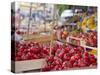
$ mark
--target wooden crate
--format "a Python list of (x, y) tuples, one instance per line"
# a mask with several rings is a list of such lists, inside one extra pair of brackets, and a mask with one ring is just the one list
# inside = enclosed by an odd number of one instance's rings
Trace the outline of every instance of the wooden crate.
[(67, 42), (74, 45), (78, 45), (75, 43), (73, 44), (69, 39), (79, 40), (76, 42), (79, 42), (79, 45), (85, 48), (94, 49), (92, 50), (97, 50), (97, 48), (95, 47), (87, 46), (85, 41), (80, 38), (76, 38), (76, 37), (69, 36), (67, 39)]
[[(16, 62), (12, 61), (12, 64), (15, 64), (15, 73), (18, 73), (26, 71), (35, 70), (43, 68), (47, 63), (46, 64), (45, 58), (40, 59), (30, 60), (18, 61), (14, 61)], [(43, 44), (50, 45), (51, 37), (52, 36), (38, 36), (40, 37), (34, 36), (36, 37), (30, 36), (30, 38), (26, 38), (25, 41), (26, 43), (31, 42), (37, 42), (41, 44)]]
[(45, 59), (37, 59), (33, 60), (29, 60), (19, 61), (14, 61), (16, 62), (12, 61), (12, 64), (15, 64), (15, 73), (18, 73), (26, 71), (35, 70), (43, 68), (46, 64), (46, 63)]

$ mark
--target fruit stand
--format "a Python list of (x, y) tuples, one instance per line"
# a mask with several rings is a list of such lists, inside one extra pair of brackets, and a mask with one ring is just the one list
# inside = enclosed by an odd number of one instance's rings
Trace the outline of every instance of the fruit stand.
[[(16, 29), (15, 32), (22, 37), (22, 40), (16, 42), (15, 47), (15, 60), (12, 60), (12, 64), (15, 64), (15, 67), (14, 72), (19, 72), (32, 71), (43, 71), (68, 70), (79, 69), (96, 68), (97, 66), (97, 22), (97, 11), (95, 11), (93, 10), (96, 10), (96, 7), (91, 7), (91, 11), (92, 11), (94, 12), (90, 14), (90, 8), (88, 7), (82, 7), (79, 9), (83, 9), (87, 11), (83, 11), (75, 13), (75, 11), (79, 6), (62, 5), (56, 4), (57, 5), (52, 4), (36, 3), (27, 3), (24, 2), (20, 3), (19, 4), (20, 11), (17, 13), (20, 14), (18, 21), (16, 25)], [(24, 15), (22, 20), (21, 18), (24, 12)], [(63, 12), (68, 15), (65, 15), (64, 17)], [(25, 13), (26, 9), (27, 10), (26, 14)], [(73, 14), (68, 14), (70, 13), (72, 13)], [(66, 13), (64, 12), (65, 10), (66, 12)], [(71, 9), (70, 11), (68, 10)], [(27, 14), (28, 12), (28, 15), (26, 15)], [(85, 14), (86, 13), (87, 13), (89, 14)]]

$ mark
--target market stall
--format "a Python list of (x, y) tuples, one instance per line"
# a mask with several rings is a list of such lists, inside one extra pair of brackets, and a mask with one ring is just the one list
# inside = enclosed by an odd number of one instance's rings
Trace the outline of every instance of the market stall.
[[(19, 41), (16, 41), (15, 61), (11, 61), (14, 63), (15, 63), (16, 68), (15, 72), (19, 72), (32, 71), (47, 71), (75, 69), (88, 68), (96, 68), (97, 66), (97, 11), (93, 11), (97, 8), (93, 7), (91, 7), (91, 9), (88, 7), (82, 7), (78, 9), (82, 9), (76, 12), (77, 7), (68, 5), (61, 5), (47, 4), (41, 3), (43, 4), (37, 3), (38, 4), (30, 3), (19, 3), (19, 5), (18, 5), (20, 9), (17, 10), (17, 19), (16, 26), (15, 24), (16, 29), (15, 31), (19, 37), (23, 39)], [(82, 11), (83, 9), (87, 11)], [(91, 10), (91, 14), (90, 15), (90, 10)], [(63, 7), (63, 11), (62, 9)]]

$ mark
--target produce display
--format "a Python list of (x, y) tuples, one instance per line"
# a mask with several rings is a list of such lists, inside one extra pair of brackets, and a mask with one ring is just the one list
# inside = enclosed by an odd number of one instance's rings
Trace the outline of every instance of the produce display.
[(43, 3), (21, 2), (17, 2), (14, 7), (16, 7), (16, 10), (12, 8), (12, 14), (11, 18), (14, 20), (13, 18), (15, 18), (16, 22), (14, 21), (15, 23), (12, 22), (11, 37), (11, 53), (12, 67), (14, 72), (39, 71), (44, 71), (42, 72), (49, 71), (68, 70), (86, 68), (97, 68), (97, 64), (98, 56), (97, 58), (98, 44), (98, 37), (97, 22), (98, 24), (97, 17), (97, 7), (81, 6), (70, 5), (50, 4)]
[(85, 38), (86, 44), (86, 45), (94, 47), (97, 47), (97, 32), (95, 31), (91, 31), (87, 33)]
[(87, 33), (81, 33), (73, 32), (75, 33), (71, 35), (71, 36), (79, 38), (82, 38), (86, 43), (86, 45), (94, 47), (97, 47), (97, 32), (95, 31), (90, 31), (92, 30), (88, 31)]
[(86, 31), (86, 27), (91, 30), (95, 30), (96, 28), (96, 24), (95, 19), (96, 15), (94, 16), (93, 14), (92, 16), (84, 18), (83, 22), (82, 23), (82, 27), (84, 31)]
[(51, 55), (49, 55), (50, 50), (49, 46), (44, 45), (44, 46), (38, 43), (34, 42), (30, 42), (28, 43), (20, 44), (20, 43), (16, 45), (17, 49), (15, 50), (17, 50), (16, 57), (16, 61), (28, 60), (32, 60), (44, 58), (46, 59), (47, 64), (44, 69), (43, 67), (42, 70), (42, 71), (46, 71), (57, 70), (66, 70), (70, 68), (76, 68), (85, 67), (89, 67), (96, 66), (97, 64), (97, 59), (94, 54), (91, 54), (83, 48), (84, 47), (78, 46), (76, 47), (69, 44), (63, 45), (55, 44), (52, 48)]
[(46, 59), (47, 65), (46, 64), (45, 68), (42, 69), (42, 71), (46, 71), (61, 70), (66, 70), (71, 68), (75, 68), (88, 67), (92, 67), (97, 65), (97, 58), (94, 56), (96, 55), (90, 54), (86, 51), (85, 52), (84, 48), (79, 46), (75, 47), (68, 44), (63, 46), (61, 45), (56, 44), (55, 47), (52, 48), (52, 55), (46, 58), (48, 59)]
[(16, 55), (16, 61), (30, 60), (39, 59), (47, 57), (49, 54), (49, 50), (50, 50), (49, 46), (42, 45), (38, 43), (34, 42), (27, 42), (29, 43), (25, 43), (21, 44), (19, 42), (16, 46), (16, 52), (17, 50)]

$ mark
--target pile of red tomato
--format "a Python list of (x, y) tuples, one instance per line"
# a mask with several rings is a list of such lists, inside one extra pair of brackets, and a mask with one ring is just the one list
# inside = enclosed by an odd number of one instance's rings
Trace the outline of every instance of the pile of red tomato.
[(86, 51), (85, 51), (83, 47), (78, 46), (76, 47), (69, 45), (65, 45), (63, 46), (56, 44), (54, 48), (53, 46), (52, 53), (52, 55), (48, 57), (46, 61), (47, 61), (47, 66), (46, 64), (45, 68), (42, 69), (42, 71), (46, 71), (59, 70), (66, 70), (72, 68), (88, 67), (92, 67), (97, 65), (97, 61), (96, 57), (92, 54), (90, 54)]
[(90, 54), (82, 47), (80, 46), (73, 46), (68, 44), (64, 45), (55, 44), (51, 49), (51, 55), (50, 52), (50, 47), (45, 45), (42, 45), (38, 43), (34, 42), (30, 42), (28, 43), (20, 44), (20, 43), (16, 45), (16, 61), (31, 60), (45, 58), (47, 63), (43, 69), (42, 67), (42, 71), (46, 71), (59, 70), (66, 70), (70, 68), (74, 68), (87, 67), (96, 66), (97, 64), (97, 58), (94, 56), (96, 55)]

